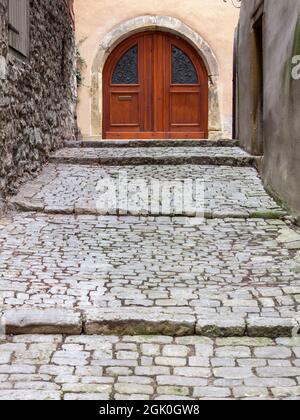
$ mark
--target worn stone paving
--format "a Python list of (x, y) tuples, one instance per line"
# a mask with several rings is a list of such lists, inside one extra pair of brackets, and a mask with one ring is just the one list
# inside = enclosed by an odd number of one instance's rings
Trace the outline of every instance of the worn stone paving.
[[(299, 334), (300, 318), (300, 230), (294, 226), (284, 212), (266, 193), (254, 168), (258, 161), (236, 147), (195, 146), (186, 148), (182, 142), (176, 147), (159, 147), (158, 142), (155, 147), (112, 147), (68, 147), (54, 154), (52, 161), (35, 180), (26, 184), (17, 196), (10, 200), (18, 206), (8, 216), (0, 218), (0, 318), (6, 322), (7, 337), (0, 346), (0, 399), (97, 399), (300, 399), (300, 338), (287, 338)], [(95, 187), (105, 174), (116, 180), (120, 170), (125, 170), (129, 181), (141, 178), (148, 187), (152, 179), (169, 182), (175, 180), (205, 180), (205, 218), (196, 218), (182, 212), (182, 217), (171, 217), (174, 212), (171, 207), (164, 217), (147, 213), (125, 216), (91, 214), (99, 210), (95, 203), (102, 199), (104, 192)], [(134, 193), (128, 200), (136, 205)]]
[[(222, 219), (204, 220), (198, 225), (191, 224), (189, 218), (49, 215), (30, 213), (17, 213), (10, 219), (0, 221), (0, 271), (2, 299), (5, 308), (70, 308), (82, 310), (90, 322), (97, 321), (102, 325), (95, 332), (119, 331), (138, 332), (146, 325), (142, 323), (139, 327), (129, 322), (138, 316), (139, 320), (148, 319), (155, 325), (148, 332), (164, 331), (176, 334), (176, 330), (160, 329), (162, 318), (167, 321), (176, 320), (189, 327), (183, 331), (193, 333), (198, 319), (197, 333), (214, 333), (208, 327), (217, 323), (214, 318), (232, 320), (233, 334), (245, 335), (245, 327), (241, 322), (262, 317), (271, 329), (274, 319), (278, 326), (289, 327), (284, 322), (297, 319), (300, 305), (300, 234), (280, 220), (262, 220)], [(127, 321), (127, 326), (114, 325), (113, 321), (122, 320)]]
[(164, 139), (160, 140), (152, 139), (151, 140), (147, 139), (111, 140), (105, 139), (83, 139), (85, 140), (71, 141), (65, 141), (65, 147), (80, 148), (118, 148), (131, 148), (168, 147), (172, 148), (177, 147), (189, 147), (187, 148), (196, 147), (214, 147), (225, 148), (232, 147), (239, 147), (239, 141), (231, 139), (215, 139), (217, 140), (209, 139)]
[[(184, 207), (178, 211), (174, 204), (174, 196), (172, 195), (172, 206), (162, 207), (162, 193), (153, 199), (153, 180), (161, 182), (161, 189), (175, 181), (186, 188), (184, 181), (189, 180), (204, 186), (204, 204), (203, 209), (207, 217), (223, 218), (228, 216), (245, 217), (277, 218), (282, 216), (284, 212), (265, 191), (256, 170), (252, 168), (245, 167), (241, 168), (190, 165), (170, 166), (141, 166), (115, 167), (99, 167), (83, 165), (58, 165), (50, 164), (44, 168), (43, 172), (34, 180), (23, 186), (17, 196), (12, 198), (11, 202), (17, 204), (22, 210), (37, 211), (50, 213), (105, 214), (120, 213), (127, 210), (118, 202), (114, 209), (110, 208), (109, 203), (104, 204), (102, 183), (106, 180), (115, 182), (116, 188), (118, 180), (128, 180), (128, 214), (137, 214), (150, 215), (154, 213), (154, 208), (158, 215), (170, 215), (178, 213), (182, 215), (189, 215)], [(148, 203), (142, 206), (138, 204), (137, 188), (140, 182), (145, 182), (148, 192)], [(136, 186), (129, 182), (137, 182)], [(108, 185), (107, 181), (103, 186)]]
[(54, 155), (56, 157), (95, 157), (99, 158), (116, 157), (124, 157), (147, 156), (151, 157), (170, 156), (189, 156), (191, 153), (196, 156), (249, 156), (249, 154), (238, 147), (179, 147), (159, 147), (137, 148), (128, 148), (66, 148), (58, 150)]
[(232, 338), (212, 340), (196, 336), (176, 338), (161, 336), (81, 336), (65, 337), (58, 335), (40, 336), (25, 335), (8, 338), (6, 342), (0, 345), (0, 400), (99, 400), (188, 400), (227, 399), (300, 400), (300, 338), (279, 338), (275, 340), (263, 338)]
[(88, 164), (123, 165), (136, 165), (155, 164), (156, 162), (160, 164), (182, 164), (187, 163), (219, 165), (244, 166), (254, 166), (258, 159), (250, 155), (238, 147), (202, 147), (140, 147), (99, 148), (95, 147), (87, 148), (65, 148), (57, 151), (50, 157), (50, 161), (56, 163)]

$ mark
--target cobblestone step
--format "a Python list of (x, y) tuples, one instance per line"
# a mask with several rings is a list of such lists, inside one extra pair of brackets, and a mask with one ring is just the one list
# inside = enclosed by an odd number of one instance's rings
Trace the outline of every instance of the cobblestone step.
[(132, 148), (136, 148), (169, 147), (173, 148), (180, 147), (239, 147), (239, 140), (224, 139), (226, 140), (184, 140), (186, 139), (178, 140), (154, 140), (148, 139), (150, 140), (94, 140), (72, 141), (65, 141), (65, 147), (76, 148)]
[(275, 340), (264, 338), (224, 338), (212, 339), (200, 337), (138, 336), (77, 336), (67, 337), (60, 335), (24, 335), (13, 337), (7, 337), (6, 341), (0, 344), (0, 400), (121, 400), (170, 400), (235, 399), (266, 400), (291, 399), (300, 400), (300, 338), (279, 338)]
[[(127, 333), (169, 334), (229, 335), (264, 335), (272, 337), (290, 335), (299, 322), (300, 290), (300, 232), (281, 221), (255, 219), (246, 221), (232, 219), (208, 220), (198, 226), (192, 226), (183, 222), (181, 218), (106, 217), (61, 215), (57, 216), (19, 213), (7, 219), (2, 219), (0, 225), (0, 267), (1, 277), (0, 288), (1, 304), (7, 309), (49, 310), (73, 308), (83, 315), (84, 324), (80, 327), (88, 334)], [(21, 329), (33, 325), (32, 331), (38, 332), (35, 323), (26, 322), (19, 317)], [(54, 328), (60, 328), (59, 322), (54, 321)]]
[[(267, 195), (253, 166), (259, 167), (260, 159), (243, 152), (235, 141), (183, 141), (122, 141), (70, 143), (51, 157), (52, 162), (33, 182), (27, 183), (11, 202), (24, 212), (15, 212), (0, 221), (0, 304), (1, 334), (4, 320), (6, 336), (0, 336), (0, 399), (68, 400), (209, 399), (300, 399), (300, 231), (285, 218), (285, 212)], [(172, 209), (163, 217), (136, 214), (132, 217), (99, 216), (95, 193), (99, 182), (105, 175), (115, 179), (125, 166), (128, 180), (143, 179), (147, 186), (152, 178), (169, 183), (175, 179), (204, 179), (206, 195), (205, 218), (197, 221), (183, 212), (180, 217), (172, 217)]]
[(243, 167), (248, 166), (259, 167), (261, 158), (250, 155), (237, 147), (150, 147), (132, 148), (134, 147), (114, 148), (72, 148), (68, 147), (60, 150), (53, 154), (50, 158), (50, 162), (58, 164), (65, 163), (63, 164), (120, 166), (155, 165), (182, 165), (186, 164), (201, 165), (211, 165), (218, 166), (222, 165), (234, 167)]
[[(205, 218), (248, 218), (279, 219), (286, 215), (285, 211), (267, 194), (255, 169), (251, 168), (238, 168), (190, 165), (170, 166), (129, 166), (125, 169), (121, 167), (98, 167), (82, 165), (57, 165), (51, 164), (46, 166), (40, 175), (34, 180), (23, 186), (16, 197), (11, 197), (10, 202), (23, 211), (35, 211), (53, 214), (110, 214), (184, 216), (192, 216), (191, 207), (177, 204), (183, 202), (183, 193), (189, 189), (189, 195), (194, 198), (193, 205), (199, 209), (199, 202)], [(126, 204), (119, 198), (112, 208), (112, 197), (107, 198), (106, 189), (112, 183), (117, 196), (126, 189), (128, 190)], [(140, 202), (140, 195), (137, 188), (141, 181), (145, 184), (148, 203)], [(160, 183), (161, 193), (157, 195), (153, 193), (153, 181)], [(179, 189), (175, 189), (175, 193), (170, 191), (170, 187), (175, 181)], [(193, 191), (194, 186), (199, 188), (198, 197)], [(120, 191), (119, 181), (127, 185)], [(164, 197), (171, 198), (166, 201), (161, 198), (164, 190)]]
[(78, 311), (60, 308), (43, 309), (23, 308), (12, 309), (3, 311), (1, 319), (5, 326), (6, 335), (42, 334), (87, 335), (128, 335), (133, 336), (142, 334), (147, 335), (161, 335), (177, 337), (194, 335), (211, 338), (230, 337), (259, 337), (273, 338), (298, 336), (300, 332), (300, 326), (294, 318), (279, 318), (275, 319), (261, 317), (245, 318), (238, 315), (226, 317), (216, 316), (199, 317), (193, 314), (179, 312), (174, 309), (167, 311), (163, 308), (147, 309), (133, 306), (129, 308), (104, 309), (94, 309)]

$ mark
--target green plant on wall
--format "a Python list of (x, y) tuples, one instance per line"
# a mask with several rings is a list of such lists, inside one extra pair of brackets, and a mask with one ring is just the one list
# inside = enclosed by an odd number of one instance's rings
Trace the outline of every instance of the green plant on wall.
[(299, 15), (297, 22), (295, 30), (294, 40), (293, 49), (293, 55), (300, 55), (300, 17)]
[(299, 16), (297, 23), (295, 31), (294, 41), (293, 48), (292, 59), (292, 63), (295, 67), (292, 70), (292, 75), (294, 80), (299, 80), (299, 76), (300, 72), (299, 72), (300, 52), (300, 18)]
[(79, 42), (76, 46), (76, 75), (77, 85), (78, 87), (82, 86), (84, 81), (83, 72), (84, 68), (86, 65), (86, 63), (81, 54), (80, 49), (81, 44), (86, 40), (84, 39), (80, 41)]

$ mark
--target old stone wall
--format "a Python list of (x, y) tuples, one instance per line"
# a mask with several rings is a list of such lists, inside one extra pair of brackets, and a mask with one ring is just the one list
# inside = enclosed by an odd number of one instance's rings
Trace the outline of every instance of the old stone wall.
[[(279, 198), (299, 216), (300, 210), (300, 80), (293, 78), (292, 73), (293, 66), (292, 61), (295, 56), (300, 56), (300, 0), (265, 0), (264, 5), (263, 28), (264, 26), (263, 49), (264, 72), (263, 81), (263, 128), (264, 156), (262, 168), (262, 174), (265, 186)], [(252, 118), (253, 104), (253, 95), (251, 83), (252, 78), (251, 69), (251, 45), (252, 19), (257, 9), (262, 2), (260, 0), (250, 1), (245, 0), (242, 7), (240, 19), (238, 49), (238, 88), (239, 92), (238, 117), (238, 129), (240, 141), (244, 148), (251, 152), (255, 152), (252, 140), (254, 127)]]
[(74, 63), (74, 54), (75, 46), (72, 22), (68, 8), (62, 0), (30, 0), (30, 50), (28, 59), (19, 57), (8, 48), (8, 0), (0, 0), (0, 149), (0, 195), (4, 196), (9, 193), (14, 192), (20, 181), (28, 175), (37, 171), (46, 160), (50, 152), (60, 147), (64, 139), (70, 139), (74, 137), (76, 90)]

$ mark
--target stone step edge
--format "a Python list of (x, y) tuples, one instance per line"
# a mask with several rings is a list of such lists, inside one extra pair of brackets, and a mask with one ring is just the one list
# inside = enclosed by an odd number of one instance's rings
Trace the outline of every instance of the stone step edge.
[(98, 310), (89, 314), (78, 311), (57, 308), (43, 309), (19, 308), (21, 309), (12, 309), (2, 312), (2, 328), (6, 335), (35, 335), (39, 334), (54, 335), (58, 334), (69, 335), (155, 335), (178, 336), (191, 336), (195, 335), (212, 338), (231, 337), (264, 337), (268, 338), (291, 337), (300, 334), (300, 326), (295, 320), (288, 318), (265, 318), (247, 319), (240, 317), (212, 317), (208, 319), (198, 318), (194, 315), (160, 313), (151, 312), (139, 314), (138, 310), (124, 308), (110, 312)]
[(239, 141), (230, 139), (220, 139), (214, 140), (202, 139), (204, 140), (199, 139), (189, 140), (191, 139), (173, 140), (156, 140), (146, 139), (144, 140), (91, 140), (69, 141), (64, 141), (64, 147), (71, 148), (137, 148), (146, 147), (144, 148), (155, 147), (239, 147)]
[[(128, 211), (127, 215), (118, 208), (116, 213), (112, 212), (98, 212), (97, 209), (87, 208), (73, 206), (71, 207), (50, 207), (24, 201), (11, 200), (10, 203), (12, 209), (23, 212), (33, 212), (54, 215), (67, 215), (86, 216), (90, 215), (95, 216), (137, 217), (175, 217), (190, 218), (192, 223), (195, 216), (188, 214), (180, 213), (182, 214), (164, 214), (162, 213), (156, 214), (149, 212), (147, 213), (143, 212), (137, 213)], [(204, 212), (204, 219), (210, 220), (217, 219), (252, 219), (275, 220), (280, 220), (285, 218), (289, 214), (283, 210), (260, 210), (262, 211), (257, 211), (234, 213), (223, 211), (225, 212)]]
[(68, 157), (50, 156), (49, 163), (62, 164), (84, 165), (119, 166), (167, 165), (192, 165), (215, 166), (247, 167), (253, 167), (259, 170), (262, 158), (253, 156), (233, 156), (184, 156), (154, 157), (143, 156), (123, 157), (111, 157), (107, 158), (89, 157)]

